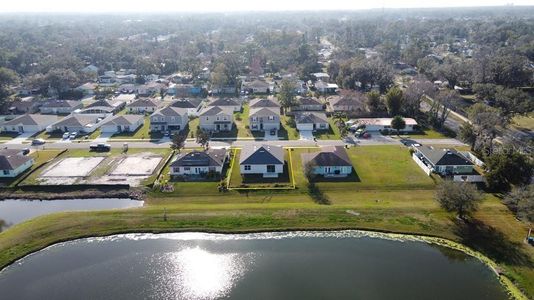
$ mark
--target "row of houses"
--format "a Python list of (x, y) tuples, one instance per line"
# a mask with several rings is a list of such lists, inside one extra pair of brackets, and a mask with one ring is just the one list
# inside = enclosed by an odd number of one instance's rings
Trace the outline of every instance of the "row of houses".
[[(277, 178), (284, 172), (285, 160), (285, 152), (282, 147), (271, 145), (253, 145), (244, 147), (240, 152), (239, 165), (241, 175), (246, 176), (261, 176), (265, 178)], [(225, 164), (229, 158), (229, 152), (225, 149), (211, 149), (203, 151), (194, 151), (187, 153), (181, 153), (176, 156), (170, 166), (170, 176), (192, 177), (195, 178), (211, 175), (220, 175)], [(344, 147), (342, 146), (326, 146), (315, 152), (302, 154), (303, 169), (309, 165), (313, 174), (320, 175), (326, 177), (345, 177), (352, 173), (353, 169), (352, 163)]]

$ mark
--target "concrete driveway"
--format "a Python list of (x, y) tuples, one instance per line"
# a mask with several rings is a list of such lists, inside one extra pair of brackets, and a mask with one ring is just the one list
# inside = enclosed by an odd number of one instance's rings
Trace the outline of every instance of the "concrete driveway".
[(21, 144), (34, 134), (35, 133), (30, 133), (27, 132), (23, 133), (18, 136), (17, 137), (5, 142), (4, 144)]
[(313, 132), (310, 130), (301, 130), (300, 132), (299, 130), (300, 136), (299, 140), (312, 140), (314, 139)]

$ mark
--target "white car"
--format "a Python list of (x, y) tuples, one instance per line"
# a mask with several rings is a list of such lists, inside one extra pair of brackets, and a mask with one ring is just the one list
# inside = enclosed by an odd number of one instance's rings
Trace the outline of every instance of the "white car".
[(70, 133), (69, 132), (65, 132), (62, 137), (64, 139), (68, 139), (70, 135)]
[(71, 139), (75, 139), (77, 136), (77, 132), (74, 132), (70, 133), (69, 139), (70, 138)]

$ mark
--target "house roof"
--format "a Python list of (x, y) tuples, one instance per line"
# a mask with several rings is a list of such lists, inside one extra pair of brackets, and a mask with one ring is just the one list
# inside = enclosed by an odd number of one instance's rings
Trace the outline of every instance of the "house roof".
[(142, 98), (144, 99), (139, 99), (127, 105), (129, 107), (157, 107), (157, 104), (153, 99), (149, 98)]
[(200, 112), (200, 116), (212, 116), (219, 115), (223, 114), (232, 116), (233, 114), (233, 109), (229, 107), (214, 106), (210, 106), (205, 108)]
[(226, 149), (210, 149), (206, 151), (197, 151), (197, 150), (187, 153), (181, 153), (177, 155), (175, 160), (171, 163), (171, 167), (192, 166), (222, 166), (226, 158)]
[(427, 146), (422, 146), (417, 148), (419, 152), (423, 154), (432, 164), (437, 165), (441, 165), (445, 166), (450, 165), (472, 165), (474, 164), (457, 151), (453, 149), (443, 149), (435, 148)]
[(200, 99), (181, 99), (176, 101), (171, 104), (172, 107), (189, 108), (197, 108), (202, 104), (202, 100)]
[(3, 125), (13, 126), (14, 125), (44, 125), (42, 124), (48, 125), (58, 120), (57, 116), (51, 115), (30, 114), (26, 114), (15, 118), (2, 124)]
[(240, 159), (240, 164), (253, 165), (276, 164), (284, 164), (284, 151), (282, 147), (271, 145), (254, 145), (245, 147), (241, 150)]
[(251, 82), (245, 82), (244, 85), (247, 88), (268, 88), (270, 87), (269, 83), (268, 83), (265, 81), (257, 79)]
[(114, 107), (109, 101), (105, 100), (99, 100), (95, 101), (86, 106), (86, 108), (99, 107)]
[(86, 82), (88, 83), (85, 83), (77, 87), (77, 89), (82, 89), (93, 90), (97, 88), (99, 84), (91, 82)]
[(32, 158), (27, 156), (22, 155), (20, 150), (10, 149), (3, 149), (5, 150), (0, 150), (0, 170), (14, 170), (29, 161), (33, 159)]
[(303, 164), (310, 162), (318, 166), (348, 166), (352, 167), (352, 163), (344, 147), (342, 146), (327, 146), (321, 148), (321, 151), (312, 153), (303, 153), (302, 158)]
[(260, 107), (258, 108), (251, 108), (249, 112), (249, 116), (254, 116), (258, 117), (265, 116), (280, 115), (280, 111), (279, 108), (267, 107)]
[(119, 126), (120, 125), (125, 126), (129, 126), (135, 124), (144, 118), (140, 115), (134, 115), (128, 114), (130, 115), (118, 115), (114, 116), (108, 121), (101, 125), (104, 126), (115, 125)]
[(73, 126), (77, 126), (84, 127), (87, 125), (91, 124), (96, 123), (96, 119), (94, 116), (75, 114), (66, 117), (53, 125), (57, 127), (66, 126), (70, 127)]
[(208, 106), (240, 106), (240, 103), (236, 100), (232, 98), (220, 98), (215, 100), (214, 100), (209, 103), (208, 102)]
[(298, 100), (299, 105), (322, 105), (322, 104), (317, 98), (313, 97), (300, 97)]
[(167, 116), (178, 116), (182, 117), (186, 115), (187, 115), (187, 110), (183, 108), (173, 107), (167, 107), (159, 109), (152, 114), (152, 116), (156, 115)]
[(337, 97), (330, 100), (329, 101), (332, 106), (364, 106), (363, 101), (358, 97), (354, 96), (344, 96), (342, 97)]
[(322, 88), (333, 88), (337, 89), (338, 87), (338, 85), (336, 84), (328, 83), (321, 81), (317, 81), (314, 85), (317, 89)]
[(328, 123), (328, 120), (325, 113), (319, 112), (297, 112), (299, 113), (295, 113), (295, 121), (298, 123)]
[(50, 100), (43, 102), (42, 106), (41, 107), (49, 108), (68, 107), (73, 108), (81, 105), (83, 104), (79, 101), (69, 100), (62, 100), (56, 99), (54, 100)]
[(250, 101), (250, 108), (269, 107), (280, 107), (280, 104), (272, 100), (263, 98), (257, 98)]

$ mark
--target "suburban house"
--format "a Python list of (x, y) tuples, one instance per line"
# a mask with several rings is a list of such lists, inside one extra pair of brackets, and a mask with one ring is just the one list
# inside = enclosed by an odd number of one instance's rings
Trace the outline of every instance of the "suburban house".
[(40, 112), (44, 114), (69, 114), (78, 109), (82, 109), (83, 105), (81, 101), (67, 100), (60, 100), (56, 99), (54, 100), (50, 100), (43, 102), (40, 108)]
[(170, 165), (170, 176), (183, 176), (202, 177), (210, 174), (221, 174), (224, 165), (228, 156), (226, 149), (210, 149), (205, 151), (199, 151), (195, 150), (188, 153), (183, 152), (177, 155), (174, 161)]
[(329, 74), (323, 72), (320, 72), (316, 73), (312, 73), (312, 74), (316, 79), (316, 80), (320, 81), (327, 82), (330, 78)]
[(338, 89), (338, 85), (337, 84), (322, 82), (324, 81), (316, 81), (314, 85), (316, 89), (319, 93), (328, 94), (332, 94), (336, 93), (337, 89)]
[(279, 130), (280, 126), (280, 111), (279, 107), (256, 107), (250, 108), (249, 115), (249, 126), (251, 131), (260, 131)]
[(105, 120), (102, 119), (100, 115), (82, 114), (73, 114), (64, 118), (59, 121), (48, 126), (46, 129), (47, 132), (52, 132), (56, 131), (67, 132), (90, 133), (94, 132)]
[(8, 109), (10, 114), (25, 114), (30, 113), (30, 114), (38, 112), (41, 104), (40, 101), (39, 101), (32, 96), (31, 96), (20, 99), (21, 100), (16, 100), (10, 103)]
[(91, 82), (88, 82), (79, 86), (74, 90), (76, 90), (83, 93), (84, 96), (91, 96), (95, 94), (95, 91), (99, 84)]
[(200, 95), (202, 91), (202, 87), (193, 85), (194, 84), (176, 84), (172, 83), (174, 84), (170, 84), (166, 91), (167, 94), (172, 96), (181, 97), (198, 96)]
[(284, 152), (283, 147), (266, 145), (250, 145), (252, 146), (247, 146), (242, 149), (240, 155), (240, 171), (242, 175), (247, 175), (252, 174), (261, 175), (264, 177), (277, 177), (283, 172), (284, 164)]
[(263, 107), (280, 108), (280, 104), (277, 102), (273, 100), (264, 98), (255, 98), (250, 101), (249, 106), (251, 108), (261, 108)]
[(233, 111), (231, 107), (210, 106), (205, 108), (200, 112), (199, 117), (199, 126), (202, 130), (219, 132), (220, 131), (228, 131), (232, 130), (233, 124)]
[(102, 123), (101, 128), (101, 133), (111, 133), (130, 132), (134, 132), (144, 124), (144, 117), (140, 115), (135, 115), (129, 114), (131, 115), (117, 115), (112, 117), (107, 121)]
[(363, 102), (359, 97), (351, 96), (343, 96), (341, 97), (334, 97), (329, 100), (330, 110), (334, 112), (351, 112), (364, 111), (365, 104)]
[(158, 105), (154, 99), (150, 98), (142, 98), (144, 99), (139, 99), (132, 102), (126, 106), (127, 110), (129, 113), (138, 114), (151, 113), (155, 112), (158, 106)]
[(187, 126), (188, 120), (187, 110), (183, 108), (170, 107), (166, 107), (157, 110), (150, 115), (150, 131), (153, 132), (157, 131), (161, 132), (168, 131), (179, 131), (183, 130)]
[(58, 120), (58, 117), (53, 115), (27, 114), (16, 117), (13, 119), (2, 124), (2, 132), (32, 133), (36, 133), (45, 130), (47, 126), (51, 125)]
[(240, 112), (242, 108), (241, 101), (236, 99), (230, 98), (219, 98), (208, 103), (207, 106), (214, 106), (227, 107), (231, 107), (234, 112)]
[(201, 99), (195, 98), (191, 98), (193, 99), (180, 99), (174, 102), (169, 106), (174, 107), (183, 108), (187, 109), (187, 112), (189, 116), (198, 116), (200, 110), (201, 110), (203, 102)]
[(121, 93), (113, 98), (114, 101), (120, 101), (126, 103), (124, 104), (128, 104), (131, 103), (135, 101), (136, 95), (134, 94), (127, 94)]
[(325, 113), (321, 112), (303, 111), (301, 112), (296, 112), (294, 115), (296, 124), (296, 128), (300, 131), (310, 131), (323, 130), (327, 130), (329, 127), (328, 119)]
[(83, 113), (109, 114), (113, 114), (117, 113), (122, 110), (125, 106), (126, 103), (122, 101), (114, 100), (97, 100), (88, 105), (83, 109), (82, 108)]
[(322, 146), (320, 151), (312, 153), (305, 153), (301, 154), (304, 169), (308, 163), (313, 168), (312, 173), (316, 175), (321, 175), (325, 177), (345, 177), (351, 174), (353, 169), (352, 163), (344, 147), (342, 146), (327, 146), (323, 147)]
[(271, 85), (265, 81), (259, 79), (249, 82), (243, 82), (241, 90), (245, 93), (254, 94), (269, 94), (271, 89)]
[(137, 86), (137, 94), (144, 96), (149, 96), (153, 94), (158, 93), (163, 89), (166, 90), (166, 85), (162, 83), (159, 83), (155, 81), (151, 81), (153, 82), (145, 83), (147, 84)]
[(23, 155), (20, 150), (10, 149), (0, 150), (0, 177), (5, 178), (13, 178), (17, 176), (27, 170), (33, 165), (34, 161), (31, 157)]
[(324, 110), (324, 105), (317, 98), (313, 97), (299, 97), (297, 100), (298, 103), (297, 106), (293, 107), (292, 110), (309, 111), (320, 111)]
[(211, 91), (211, 94), (216, 95), (225, 95), (223, 94), (230, 95), (235, 95), (236, 93), (236, 86), (234, 85), (227, 85), (225, 86), (217, 87), (213, 87)]
[[(350, 127), (359, 128), (364, 128), (368, 131), (375, 131), (392, 130), (391, 125), (392, 118), (359, 118), (361, 119), (356, 119), (351, 123), (355, 124)], [(412, 132), (418, 130), (418, 123), (414, 119), (410, 118), (403, 118), (406, 124), (405, 128), (400, 131), (403, 132)]]
[(441, 149), (428, 146), (423, 146), (419, 147), (414, 147), (415, 151), (413, 155), (414, 159), (420, 160), (418, 163), (422, 168), (421, 163), (432, 172), (442, 175), (469, 174), (473, 174), (474, 168), (474, 164), (469, 159), (459, 152), (453, 149)]

